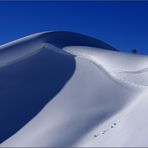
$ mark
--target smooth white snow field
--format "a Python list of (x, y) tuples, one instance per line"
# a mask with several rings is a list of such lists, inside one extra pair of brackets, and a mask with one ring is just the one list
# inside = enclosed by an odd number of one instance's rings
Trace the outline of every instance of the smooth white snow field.
[(0, 124), (2, 132), (0, 131), (0, 138), (1, 142), (0, 147), (89, 147), (148, 147), (148, 61), (148, 56), (128, 53), (119, 52), (109, 45), (91, 38), (77, 34), (68, 32), (44, 32), (31, 35), (4, 45), (0, 46), (0, 105)]

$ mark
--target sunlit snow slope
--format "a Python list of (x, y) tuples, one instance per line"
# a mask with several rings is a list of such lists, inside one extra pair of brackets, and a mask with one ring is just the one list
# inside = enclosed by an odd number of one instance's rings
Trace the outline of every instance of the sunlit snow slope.
[(81, 146), (89, 147), (110, 146), (148, 146), (147, 136), (148, 138), (148, 113), (148, 56), (123, 53), (118, 51), (109, 45), (99, 40), (86, 36), (75, 33), (67, 32), (58, 31), (54, 32), (46, 32), (34, 34), (9, 43), (4, 45), (0, 46), (0, 137), (1, 147), (24, 147)]

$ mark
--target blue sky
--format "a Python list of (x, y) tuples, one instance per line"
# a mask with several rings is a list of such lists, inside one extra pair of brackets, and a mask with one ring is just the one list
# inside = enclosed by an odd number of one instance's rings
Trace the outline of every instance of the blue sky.
[(135, 48), (140, 53), (144, 54), (148, 54), (148, 1), (138, 2), (130, 2), (126, 1), (122, 2), (118, 1), (112, 1), (108, 2), (104, 1), (95, 1), (91, 2), (79, 1), (72, 2), (64, 1), (60, 2), (56, 1), (53, 2), (49, 1), (40, 1), (36, 2), (30, 1), (23, 2), (16, 1), (4, 2), (0, 1), (0, 44), (3, 44), (12, 40), (37, 32), (53, 30), (61, 30), (77, 32), (92, 36), (104, 41), (110, 44), (116, 48), (123, 51), (129, 51)]

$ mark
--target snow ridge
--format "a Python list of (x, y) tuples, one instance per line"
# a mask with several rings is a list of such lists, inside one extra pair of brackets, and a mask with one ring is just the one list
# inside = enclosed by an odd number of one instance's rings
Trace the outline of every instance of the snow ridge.
[[(148, 83), (148, 57), (144, 56), (118, 52), (115, 48), (99, 40), (79, 34), (68, 32), (63, 32), (48, 32), (38, 33), (12, 42), (5, 45), (0, 46), (0, 86), (1, 90), (0, 95), (1, 100), (0, 105), (1, 125), (0, 129), (2, 134), (0, 135), (1, 147), (46, 147), (83, 146), (88, 147), (111, 146), (148, 146), (148, 143), (146, 139), (148, 131), (147, 124), (147, 107), (148, 103), (147, 99), (148, 93), (147, 89)], [(146, 127), (140, 131), (140, 127)], [(135, 135), (139, 135), (140, 139)]]

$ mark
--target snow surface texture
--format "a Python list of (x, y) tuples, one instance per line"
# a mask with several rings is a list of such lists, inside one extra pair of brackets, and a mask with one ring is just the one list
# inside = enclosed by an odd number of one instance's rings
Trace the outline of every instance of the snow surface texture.
[(148, 134), (148, 113), (148, 98), (148, 56), (123, 53), (117, 51), (109, 45), (101, 41), (89, 37), (74, 33), (66, 32), (44, 32), (42, 33), (34, 34), (7, 44), (0, 46), (0, 121), (0, 135), (1, 147), (44, 147), (55, 146), (59, 147), (64, 146), (85, 146), (89, 147), (110, 146), (148, 146), (148, 142), (147, 138)]

